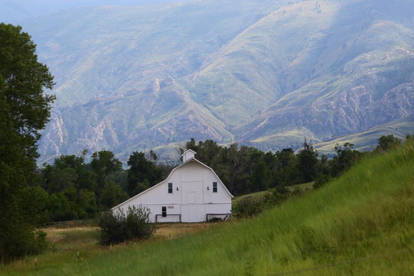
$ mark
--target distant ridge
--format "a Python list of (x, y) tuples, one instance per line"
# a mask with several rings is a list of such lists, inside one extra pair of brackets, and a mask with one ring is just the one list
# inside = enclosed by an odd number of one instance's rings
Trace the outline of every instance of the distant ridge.
[(305, 136), (316, 143), (332, 140), (409, 118), (414, 114), (414, 6), (407, 0), (388, 1), (384, 0), (316, 1), (250, 1), (210, 0), (143, 6), (115, 7), (87, 7), (71, 9), (22, 22), (24, 30), (30, 33), (38, 46), (40, 58), (49, 66), (56, 79), (55, 93), (58, 99), (51, 120), (40, 143), (41, 161), (50, 160), (61, 154), (75, 154), (86, 148), (91, 151), (110, 149), (120, 156), (135, 150), (143, 150), (188, 140), (193, 137), (198, 140), (213, 139), (221, 143), (237, 142), (274, 150), (286, 147), (299, 147)]

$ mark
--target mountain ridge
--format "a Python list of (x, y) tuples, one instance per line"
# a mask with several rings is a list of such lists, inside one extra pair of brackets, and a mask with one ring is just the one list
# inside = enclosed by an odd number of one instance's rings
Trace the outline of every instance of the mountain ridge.
[(221, 143), (236, 142), (273, 150), (300, 146), (305, 136), (319, 142), (330, 140), (411, 116), (413, 112), (414, 40), (414, 20), (410, 16), (414, 11), (408, 0), (399, 0), (391, 5), (386, 0), (370, 1), (355, 0), (344, 2), (332, 0), (318, 1), (262, 1), (244, 0), (235, 5), (233, 1), (210, 0), (137, 7), (97, 7), (79, 8), (54, 15), (28, 20), (23, 26), (33, 37), (38, 46), (39, 56), (50, 68), (56, 79), (57, 85), (53, 93), (57, 94), (58, 100), (40, 145), (41, 160), (50, 160), (61, 154), (73, 154), (87, 148), (91, 151), (109, 149), (122, 156), (128, 151), (149, 149), (194, 138), (201, 140), (213, 139)]

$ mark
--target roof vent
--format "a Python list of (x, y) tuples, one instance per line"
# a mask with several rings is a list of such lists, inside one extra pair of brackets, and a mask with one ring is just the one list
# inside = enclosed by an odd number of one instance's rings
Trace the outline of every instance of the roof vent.
[(189, 149), (185, 151), (184, 152), (182, 155), (183, 159), (183, 163), (184, 163), (190, 160), (195, 158), (195, 156), (196, 152), (190, 149)]

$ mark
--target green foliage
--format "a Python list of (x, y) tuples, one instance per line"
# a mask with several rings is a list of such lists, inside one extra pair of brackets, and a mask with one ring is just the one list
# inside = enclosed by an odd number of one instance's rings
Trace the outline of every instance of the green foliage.
[(306, 139), (304, 143), (304, 148), (299, 152), (297, 156), (298, 162), (298, 168), (300, 176), (301, 182), (304, 183), (313, 181), (317, 177), (318, 173), (318, 154), (311, 145), (306, 142)]
[(41, 170), (40, 175), (42, 185), (49, 195), (48, 203), (46, 208), (50, 220), (54, 221), (65, 220), (90, 218), (94, 217), (99, 210), (105, 210), (112, 207), (121, 201), (126, 199), (126, 195), (121, 186), (113, 182), (122, 179), (124, 171), (122, 169), (121, 162), (115, 158), (112, 152), (108, 151), (101, 151), (92, 154), (92, 159), (90, 163), (84, 163), (85, 153), (81, 156), (70, 155), (57, 158), (52, 165), (47, 165)]
[(78, 213), (77, 218), (81, 219), (90, 218), (94, 217), (98, 211), (98, 207), (96, 202), (95, 193), (86, 189), (80, 189), (75, 196), (75, 200), (77, 204)]
[(401, 140), (397, 138), (392, 135), (388, 135), (386, 136), (382, 136), (379, 138), (378, 145), (376, 148), (376, 151), (387, 151), (392, 149), (395, 148), (401, 144)]
[(226, 147), (217, 145), (214, 141), (209, 140), (197, 142), (193, 139), (186, 143), (186, 148), (191, 148), (197, 152), (197, 158), (211, 167), (212, 167), (233, 194), (240, 195), (265, 190), (269, 188), (283, 189), (284, 187), (301, 183), (310, 182), (317, 180), (318, 185), (327, 180), (332, 176), (336, 176), (350, 168), (362, 156), (359, 152), (352, 149), (352, 145), (348, 144), (336, 148), (337, 154), (334, 158), (330, 160), (324, 155), (318, 156), (318, 152), (309, 144), (305, 141), (303, 149), (296, 155), (292, 149), (284, 149), (275, 153), (269, 152), (265, 153), (254, 148), (245, 146), (240, 147), (236, 144)]
[(232, 215), (238, 218), (245, 218), (255, 216), (272, 207), (296, 195), (303, 193), (295, 189), (289, 190), (284, 186), (279, 186), (274, 189), (268, 190), (261, 192), (257, 192), (252, 194), (244, 195), (232, 201)]
[(49, 118), (51, 105), (55, 96), (42, 94), (44, 89), (51, 89), (53, 85), (53, 79), (46, 66), (38, 62), (35, 52), (36, 47), (27, 33), (22, 32), (21, 27), (0, 23), (0, 158), (0, 261), (5, 261), (28, 254), (38, 252), (42, 247), (42, 237), (33, 233), (34, 226), (42, 220), (37, 212), (43, 208), (42, 202), (37, 203), (43, 196), (41, 190), (27, 188), (35, 177), (35, 159), (37, 155), (37, 143), (40, 137), (39, 131), (44, 127)]
[(113, 153), (109, 151), (100, 151), (92, 154), (92, 160), (90, 164), (91, 167), (96, 176), (97, 180), (97, 188), (96, 192), (98, 196), (100, 196), (107, 182), (107, 178), (112, 174), (118, 172), (122, 169), (122, 164), (119, 160), (115, 158)]
[(130, 156), (128, 162), (129, 167), (128, 172), (128, 195), (132, 196), (146, 189), (162, 180), (162, 172), (161, 168), (157, 166), (155, 162), (157, 158), (155, 154), (156, 153), (152, 153), (153, 160), (148, 160), (143, 152), (133, 152)]
[(258, 214), (263, 211), (265, 203), (265, 199), (249, 196), (247, 196), (234, 203), (232, 207), (232, 212), (233, 216), (241, 218), (246, 217), (251, 217)]
[(110, 211), (103, 213), (100, 218), (99, 223), (101, 230), (101, 235), (100, 242), (105, 245), (115, 244), (134, 239), (148, 239), (152, 234), (155, 226), (149, 223), (149, 210), (142, 208), (137, 208), (133, 207), (128, 209), (127, 214), (125, 214), (122, 210)]
[(128, 198), (128, 194), (124, 191), (122, 189), (120, 186), (111, 181), (105, 186), (102, 195), (101, 203), (102, 201), (103, 206), (109, 208), (113, 207), (122, 202)]
[(37, 226), (41, 225), (48, 222), (49, 218), (47, 206), (49, 198), (48, 193), (42, 188), (38, 186), (27, 186), (22, 189), (19, 198), (21, 208), (25, 210), (30, 210), (30, 216), (27, 217), (27, 221), (31, 224)]
[(91, 218), (95, 217), (99, 211), (105, 211), (114, 206), (127, 199), (128, 195), (126, 191), (129, 183), (138, 191), (144, 190), (155, 184), (161, 180), (171, 168), (164, 165), (159, 165), (155, 163), (156, 157), (155, 153), (150, 153), (151, 160), (146, 159), (144, 153), (134, 152), (131, 156), (130, 161), (130, 169), (124, 170), (120, 161), (114, 157), (113, 153), (109, 151), (100, 151), (92, 154), (92, 159), (90, 163), (85, 162), (86, 151), (81, 156), (69, 155), (67, 156), (63, 155), (56, 159), (53, 164), (47, 164), (42, 168), (37, 176), (39, 179), (37, 180), (46, 193), (45, 206), (42, 212), (43, 221), (58, 221)]
[(342, 146), (336, 145), (335, 148), (336, 156), (334, 156), (331, 166), (331, 175), (333, 176), (337, 176), (341, 173), (347, 170), (359, 160), (361, 159), (362, 155), (359, 151), (353, 150), (354, 145), (349, 143), (346, 143)]

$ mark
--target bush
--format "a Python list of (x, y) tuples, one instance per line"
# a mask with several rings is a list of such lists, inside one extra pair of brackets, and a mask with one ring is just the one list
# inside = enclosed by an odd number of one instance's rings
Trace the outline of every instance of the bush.
[(46, 233), (42, 231), (37, 231), (33, 232), (23, 225), (18, 225), (23, 228), (16, 228), (11, 232), (7, 233), (1, 233), (7, 235), (7, 238), (0, 240), (0, 263), (7, 263), (16, 259), (23, 257), (27, 255), (33, 255), (41, 253), (47, 246)]
[(396, 137), (393, 136), (393, 135), (390, 135), (386, 136), (381, 136), (378, 141), (378, 145), (375, 150), (375, 151), (380, 152), (388, 151), (397, 147), (401, 144), (401, 140)]
[(100, 242), (105, 245), (121, 243), (127, 240), (138, 239), (145, 239), (150, 237), (155, 229), (154, 225), (149, 223), (149, 210), (145, 208), (129, 208), (126, 215), (121, 209), (114, 212), (109, 211), (102, 214), (99, 221), (99, 225), (101, 229), (101, 238)]
[(318, 177), (313, 185), (313, 188), (316, 189), (320, 188), (321, 187), (332, 179), (331, 178), (329, 175), (322, 175)]
[(266, 209), (271, 207), (282, 202), (293, 195), (297, 192), (292, 192), (284, 186), (279, 186), (274, 189), (269, 190), (262, 195), (252, 195), (246, 196), (240, 199), (233, 203), (233, 207), (232, 212), (235, 217), (251, 217), (256, 215), (260, 213)]
[(251, 196), (247, 196), (247, 197), (241, 199), (233, 205), (233, 214), (237, 217), (250, 217), (256, 215), (262, 211), (264, 211), (263, 210), (265, 206), (265, 202), (264, 198), (256, 198)]

